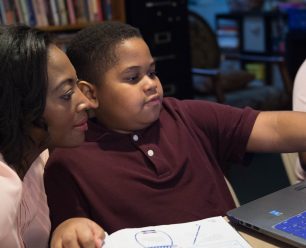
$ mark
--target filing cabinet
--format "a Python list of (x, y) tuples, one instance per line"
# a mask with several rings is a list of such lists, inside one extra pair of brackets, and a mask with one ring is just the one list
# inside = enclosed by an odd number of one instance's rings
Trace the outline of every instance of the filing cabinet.
[(146, 41), (156, 62), (156, 67), (157, 73), (163, 85), (165, 96), (171, 96), (183, 99), (193, 98), (192, 87), (189, 40), (188, 22), (187, 9), (187, 0), (172, 0), (167, 1), (163, 0), (126, 0), (125, 4), (126, 16), (126, 22), (140, 29), (145, 41)]

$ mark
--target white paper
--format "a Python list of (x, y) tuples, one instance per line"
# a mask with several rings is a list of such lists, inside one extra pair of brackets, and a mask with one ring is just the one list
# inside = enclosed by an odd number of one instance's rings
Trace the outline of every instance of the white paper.
[(199, 248), (252, 248), (227, 221), (223, 217), (219, 216), (191, 222), (178, 224), (154, 226), (150, 226), (141, 228), (129, 228), (120, 230), (106, 237), (103, 248), (139, 248), (143, 247), (150, 248), (191, 248), (189, 247)]

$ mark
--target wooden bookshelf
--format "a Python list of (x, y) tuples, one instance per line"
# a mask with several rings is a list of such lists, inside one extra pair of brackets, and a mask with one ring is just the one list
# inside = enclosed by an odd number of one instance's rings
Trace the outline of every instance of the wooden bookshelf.
[(89, 22), (87, 23), (76, 24), (62, 25), (58, 25), (42, 26), (38, 26), (39, 29), (49, 32), (70, 32), (77, 31), (89, 25), (94, 24), (94, 22)]
[(77, 1), (71, 0), (6, 0), (4, 1), (0, 1), (0, 24), (25, 24), (30, 26), (34, 26), (43, 30), (51, 32), (67, 32), (71, 33), (81, 29), (91, 24), (101, 22), (107, 20), (116, 20), (125, 22), (125, 0), (79, 0)]

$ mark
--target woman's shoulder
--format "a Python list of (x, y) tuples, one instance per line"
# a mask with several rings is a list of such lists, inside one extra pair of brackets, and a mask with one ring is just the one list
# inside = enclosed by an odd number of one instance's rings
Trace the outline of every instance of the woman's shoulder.
[(12, 188), (17, 188), (21, 187), (22, 184), (20, 179), (16, 172), (6, 163), (1, 153), (0, 155), (0, 192), (3, 187), (6, 188), (6, 186), (13, 185), (15, 185), (16, 186)]
[(0, 153), (0, 188), (1, 202), (0, 225), (0, 229), (2, 230), (0, 233), (0, 241), (8, 239), (8, 234), (3, 230), (7, 230), (10, 232), (16, 229), (15, 222), (19, 207), (21, 199), (22, 193), (22, 182), (15, 171), (11, 168), (8, 165), (4, 160), (2, 155)]

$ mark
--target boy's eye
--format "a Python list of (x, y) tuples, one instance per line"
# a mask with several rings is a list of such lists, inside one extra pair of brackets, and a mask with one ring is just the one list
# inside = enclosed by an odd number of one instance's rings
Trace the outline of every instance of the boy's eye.
[(134, 76), (130, 76), (126, 77), (126, 81), (130, 82), (134, 82), (138, 80), (139, 76), (137, 75), (132, 75)]

